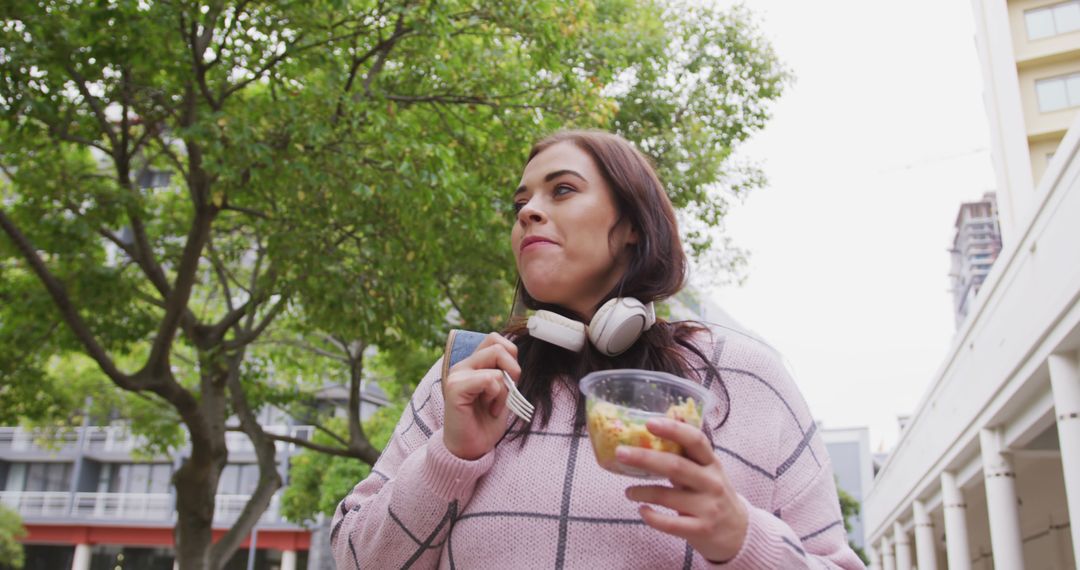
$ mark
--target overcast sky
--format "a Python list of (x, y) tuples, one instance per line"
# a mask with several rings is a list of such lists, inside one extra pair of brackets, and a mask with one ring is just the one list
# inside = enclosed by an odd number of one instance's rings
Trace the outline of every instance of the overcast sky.
[(775, 107), (774, 119), (740, 153), (762, 163), (770, 182), (736, 207), (728, 219), (728, 234), (751, 254), (746, 283), (714, 290), (712, 300), (783, 352), (814, 414), (830, 428), (869, 426), (872, 448), (891, 447), (898, 438), (896, 416), (913, 412), (950, 348), (955, 333), (947, 273), (954, 221), (960, 202), (977, 199), (995, 187), (970, 1), (911, 0), (893, 3), (880, 0), (746, 0), (763, 32), (798, 78)]

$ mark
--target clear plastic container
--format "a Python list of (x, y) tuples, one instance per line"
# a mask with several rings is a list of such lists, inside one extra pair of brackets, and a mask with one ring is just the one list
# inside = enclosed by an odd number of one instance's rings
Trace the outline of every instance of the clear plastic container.
[(615, 450), (618, 445), (627, 445), (683, 454), (683, 448), (674, 442), (660, 438), (649, 432), (645, 425), (651, 417), (667, 417), (701, 427), (703, 417), (713, 404), (714, 396), (700, 385), (668, 373), (633, 369), (617, 369), (590, 373), (579, 381), (580, 389), (586, 397), (587, 427), (596, 459), (600, 466), (611, 472), (641, 478), (659, 478), (652, 474), (620, 464), (615, 460)]

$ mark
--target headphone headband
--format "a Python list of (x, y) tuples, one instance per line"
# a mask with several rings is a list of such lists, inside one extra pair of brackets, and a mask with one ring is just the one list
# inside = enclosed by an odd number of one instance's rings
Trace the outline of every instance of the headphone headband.
[(582, 323), (550, 311), (540, 310), (528, 319), (529, 335), (575, 352), (580, 352), (584, 347), (586, 336), (598, 351), (608, 356), (615, 356), (624, 352), (637, 341), (643, 332), (652, 327), (656, 320), (654, 303), (643, 304), (635, 298), (623, 297), (610, 299), (599, 308), (593, 317), (588, 327)]

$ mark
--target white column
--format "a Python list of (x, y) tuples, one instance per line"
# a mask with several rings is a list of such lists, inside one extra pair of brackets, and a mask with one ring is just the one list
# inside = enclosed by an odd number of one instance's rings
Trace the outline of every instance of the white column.
[(91, 548), (89, 544), (78, 544), (75, 548), (72, 564), (72, 570), (89, 570), (91, 561)]
[(971, 570), (970, 551), (966, 515), (966, 503), (961, 490), (957, 484), (954, 474), (946, 471), (942, 473), (940, 480), (942, 488), (948, 570)]
[(294, 550), (286, 550), (282, 552), (281, 565), (280, 570), (296, 570), (297, 560), (297, 552)]
[(936, 550), (933, 525), (922, 501), (916, 500), (913, 504), (913, 515), (915, 530), (915, 540), (917, 568), (921, 570), (937, 570)]
[(895, 550), (896, 566), (897, 570), (912, 570), (912, 563), (909, 539), (906, 532), (903, 529), (900, 523), (896, 521), (893, 526), (893, 531)]
[(870, 559), (870, 565), (869, 570), (883, 570), (881, 549), (877, 546), (868, 546), (868, 555)]
[(896, 570), (895, 558), (890, 539), (887, 536), (882, 538), (881, 543), (881, 547), (883, 555), (883, 570)]
[[(1048, 363), (1054, 400), (1060, 451), (1065, 484), (1067, 505), (1070, 521), (1080, 521), (1080, 364), (1077, 353), (1066, 355), (1053, 354), (1048, 359)], [(1073, 553), (1073, 557), (1080, 565), (1080, 524), (1070, 524)]]
[(1024, 568), (1020, 524), (1019, 503), (1016, 491), (1016, 478), (1010, 459), (1003, 453), (1002, 434), (999, 429), (984, 429), (980, 433), (981, 454), (985, 479), (989, 523), (991, 534), (991, 542), (995, 568)]

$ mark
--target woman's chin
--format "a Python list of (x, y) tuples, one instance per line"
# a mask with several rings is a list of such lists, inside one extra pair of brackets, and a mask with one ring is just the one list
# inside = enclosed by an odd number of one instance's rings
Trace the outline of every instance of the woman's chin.
[(560, 305), (564, 304), (566, 300), (566, 289), (553, 283), (537, 284), (530, 285), (528, 281), (523, 280), (524, 287), (530, 297), (538, 303)]

